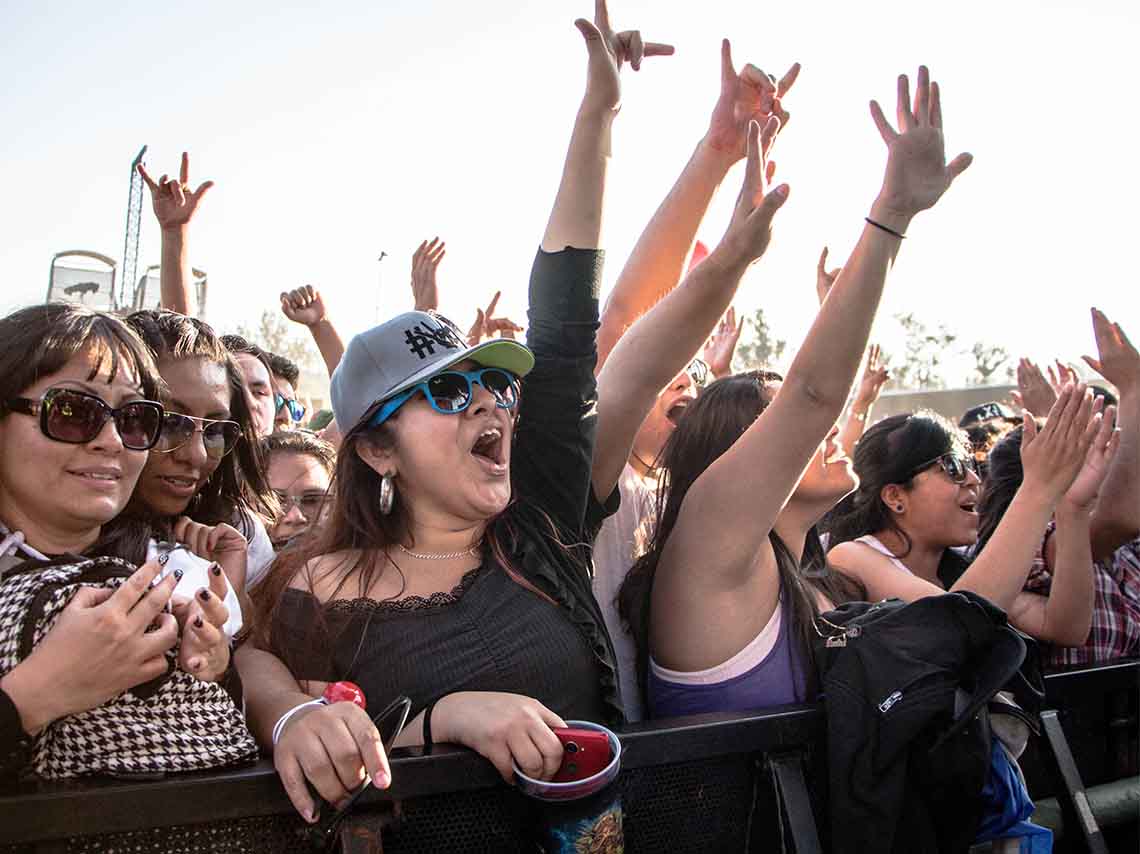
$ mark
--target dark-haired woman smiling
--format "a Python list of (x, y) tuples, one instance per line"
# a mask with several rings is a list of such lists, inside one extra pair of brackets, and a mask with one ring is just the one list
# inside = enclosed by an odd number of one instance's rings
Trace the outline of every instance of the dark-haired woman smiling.
[[(50, 305), (25, 309), (0, 320), (0, 534), (0, 571), (55, 555), (114, 556), (141, 565), (150, 541), (150, 529), (121, 517), (159, 433), (163, 411), (157, 402), (159, 381), (155, 366), (142, 341), (112, 316), (68, 306)], [(163, 612), (181, 575), (172, 574), (151, 588), (162, 567), (147, 562), (117, 591), (81, 588), (33, 653), (0, 678), (0, 756), (6, 757), (55, 719), (90, 709), (166, 671), (166, 653), (176, 642), (182, 622), (181, 663), (200, 678), (216, 679), (227, 667), (230, 647), (218, 628), (226, 620), (223, 607), (217, 622), (196, 600), (178, 610), (178, 617)]]

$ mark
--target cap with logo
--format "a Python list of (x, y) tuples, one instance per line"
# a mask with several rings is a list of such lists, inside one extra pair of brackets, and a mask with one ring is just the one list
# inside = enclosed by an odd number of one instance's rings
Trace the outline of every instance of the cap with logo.
[(1014, 412), (1002, 403), (996, 401), (992, 401), (974, 407), (966, 411), (960, 420), (958, 426), (962, 428), (993, 419), (1003, 419), (1009, 421), (1014, 421), (1018, 420)]
[(467, 345), (452, 322), (435, 313), (412, 311), (400, 315), (353, 338), (333, 374), (330, 386), (332, 408), (339, 428), (345, 434), (359, 424), (378, 404), (453, 365), (470, 359), (483, 367), (503, 368), (522, 378), (534, 367), (534, 356), (528, 348), (511, 339), (492, 339), (472, 347)]

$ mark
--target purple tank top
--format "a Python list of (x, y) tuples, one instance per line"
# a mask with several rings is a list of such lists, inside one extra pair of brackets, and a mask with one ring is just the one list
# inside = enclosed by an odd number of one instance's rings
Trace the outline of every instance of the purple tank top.
[(746, 672), (719, 682), (704, 684), (692, 684), (669, 681), (650, 668), (647, 682), (649, 711), (652, 718), (674, 717), (711, 712), (743, 712), (783, 705), (801, 703), (806, 699), (805, 673), (800, 654), (789, 629), (790, 611), (781, 597), (781, 617), (778, 635), (772, 648), (759, 663)]

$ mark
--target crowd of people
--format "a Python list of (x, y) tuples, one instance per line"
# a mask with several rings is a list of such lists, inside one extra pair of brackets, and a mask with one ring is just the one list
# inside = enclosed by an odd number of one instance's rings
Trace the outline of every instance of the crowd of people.
[[(732, 305), (741, 278), (778, 236), (779, 211), (791, 197), (772, 160), (800, 65), (778, 79), (750, 63), (738, 68), (726, 39), (710, 123), (627, 259), (603, 308), (599, 300), (603, 201), (623, 71), (673, 52), (633, 31), (614, 32), (602, 0), (593, 21), (578, 20), (588, 71), (554, 203), (532, 266), (526, 329), (496, 314), (498, 293), (466, 333), (445, 317), (436, 274), (446, 250), (439, 238), (422, 243), (412, 261), (412, 309), (343, 342), (312, 285), (280, 293), (281, 312), (309, 331), (329, 371), (333, 422), (307, 429), (296, 364), (190, 316), (190, 232), (212, 182), (191, 189), (185, 154), (177, 177), (143, 175), (162, 235), (161, 308), (120, 318), (68, 305), (30, 306), (0, 320), (0, 560), (5, 585), (33, 570), (115, 558), (123, 569), (112, 584), (80, 584), (29, 652), (9, 660), (0, 679), (0, 749), (8, 776), (22, 773), (58, 722), (104, 706), (175, 669), (224, 687), (305, 820), (318, 817), (313, 793), (336, 805), (367, 779), (384, 788), (392, 778), (378, 731), (359, 704), (321, 700), (338, 682), (355, 682), (375, 709), (401, 694), (412, 700), (411, 718), (395, 746), (458, 743), (479, 752), (510, 782), (516, 767), (534, 778), (552, 778), (564, 754), (554, 730), (570, 718), (612, 724), (714, 711), (742, 711), (816, 700), (821, 686), (814, 638), (842, 604), (971, 593), (1002, 609), (1011, 625), (1038, 642), (1047, 669), (1140, 654), (1140, 356), (1120, 326), (1094, 308), (1096, 388), (1068, 367), (1019, 366), (1018, 414), (998, 402), (966, 413), (958, 425), (928, 410), (873, 420), (888, 370), (869, 337), (888, 275), (914, 218), (936, 205), (972, 160), (945, 156), (940, 88), (926, 68), (899, 77), (894, 121), (872, 100), (869, 114), (887, 154), (880, 190), (850, 216), (859, 240), (841, 269), (818, 268), (819, 313), (786, 373), (730, 370), (739, 328)], [(730, 225), (705, 258), (692, 256), (698, 226), (730, 168), (746, 161)]]

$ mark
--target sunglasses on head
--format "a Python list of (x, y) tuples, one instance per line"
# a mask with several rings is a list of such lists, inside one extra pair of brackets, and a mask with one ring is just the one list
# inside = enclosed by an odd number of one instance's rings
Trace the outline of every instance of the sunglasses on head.
[(204, 419), (177, 413), (166, 412), (162, 420), (161, 438), (154, 450), (159, 453), (168, 453), (182, 448), (192, 440), (197, 432), (201, 432), (203, 445), (209, 459), (219, 460), (231, 452), (241, 436), (241, 427), (236, 421)]
[(39, 416), (41, 432), (49, 439), (70, 444), (85, 444), (95, 439), (109, 420), (113, 421), (124, 447), (131, 450), (149, 450), (157, 443), (162, 429), (164, 411), (161, 403), (145, 400), (131, 401), (118, 408), (111, 407), (98, 396), (72, 389), (51, 388), (38, 401), (25, 398), (13, 398), (4, 403), (7, 411)]
[(468, 408), (474, 397), (473, 385), (479, 385), (494, 397), (497, 408), (513, 409), (517, 404), (519, 393), (519, 379), (512, 373), (500, 368), (484, 368), (474, 371), (446, 370), (412, 386), (384, 403), (369, 422), (372, 427), (382, 423), (417, 392), (421, 392), (435, 411), (445, 414), (456, 414)]
[(295, 399), (286, 398), (279, 393), (275, 393), (275, 412), (279, 413), (283, 407), (287, 407), (292, 421), (298, 424), (303, 418), (306, 411), (305, 407)]
[(909, 480), (918, 474), (936, 465), (940, 466), (953, 483), (961, 485), (966, 482), (970, 473), (977, 473), (977, 463), (971, 458), (952, 453), (946, 453), (915, 468), (904, 480)]

